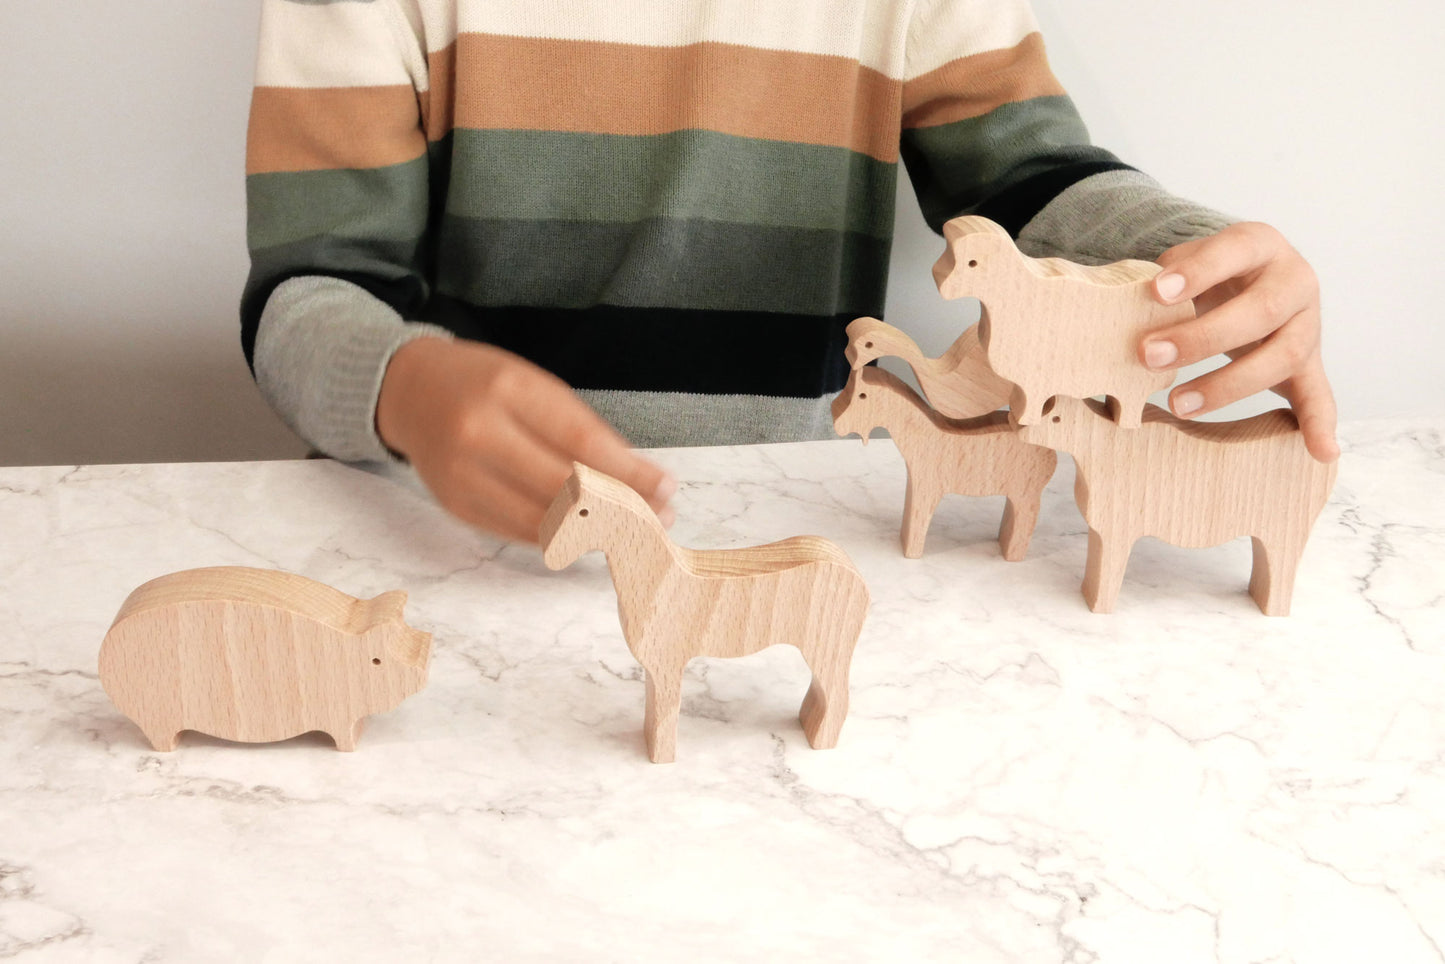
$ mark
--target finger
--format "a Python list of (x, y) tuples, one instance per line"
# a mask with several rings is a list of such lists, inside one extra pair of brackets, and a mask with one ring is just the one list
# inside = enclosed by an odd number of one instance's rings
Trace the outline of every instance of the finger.
[(478, 420), (470, 421), (458, 441), (473, 474), (494, 476), (535, 502), (550, 503), (573, 471), (572, 461), (541, 441), (532, 433), (517, 423), (507, 409), (488, 408), (484, 423)]
[(1341, 452), (1336, 438), (1337, 420), (1337, 406), (1323, 366), (1322, 357), (1317, 353), (1299, 373), (1289, 379), (1286, 395), (1298, 419), (1309, 452), (1316, 460), (1327, 463), (1336, 460)]
[(1254, 272), (1276, 257), (1286, 244), (1278, 232), (1263, 224), (1236, 224), (1198, 242), (1196, 246), (1171, 261), (1167, 268), (1154, 278), (1153, 288), (1156, 299), (1166, 304), (1175, 304), (1194, 297), (1226, 281)]
[(570, 462), (577, 461), (617, 479), (637, 491), (660, 514), (678, 487), (675, 478), (655, 463), (639, 456), (611, 426), (584, 403), (559, 379), (554, 384), (538, 385), (540, 398), (534, 398), (513, 408), (517, 422), (568, 466), (556, 488), (571, 472)]
[(1303, 323), (1316, 319), (1309, 288), (1293, 283), (1291, 278), (1282, 275), (1270, 280), (1262, 279), (1222, 305), (1195, 318), (1152, 332), (1139, 345), (1139, 358), (1146, 366), (1154, 370), (1173, 369), (1194, 363), (1264, 339), (1303, 313), (1310, 313)]
[(442, 502), (445, 508), (464, 521), (512, 542), (536, 544), (539, 540), (541, 522), (548, 504), (530, 497), (494, 475), (473, 471), (464, 472), (447, 487), (448, 497)]
[(1206, 414), (1226, 405), (1281, 384), (1301, 369), (1310, 354), (1316, 350), (1306, 325), (1283, 327), (1254, 350), (1215, 370), (1176, 387), (1169, 395), (1170, 407), (1177, 416), (1191, 418)]

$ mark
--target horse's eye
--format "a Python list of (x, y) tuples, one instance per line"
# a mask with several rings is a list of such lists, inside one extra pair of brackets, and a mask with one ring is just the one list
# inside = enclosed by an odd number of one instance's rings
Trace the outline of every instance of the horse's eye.
[(865, 343), (865, 348), (870, 349), (874, 348), (873, 347), (873, 343), (870, 341)]
[(866, 392), (861, 392), (858, 397), (861, 399), (865, 399), (868, 397)]
[(589, 510), (585, 508), (581, 508), (579, 512), (579, 516), (583, 517), (587, 517), (589, 514)]
[(973, 268), (978, 266), (977, 260), (970, 260), (968, 263), (968, 267)]

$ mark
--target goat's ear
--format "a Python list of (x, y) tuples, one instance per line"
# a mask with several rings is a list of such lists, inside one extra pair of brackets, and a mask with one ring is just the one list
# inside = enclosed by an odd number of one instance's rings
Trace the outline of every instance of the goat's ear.
[(1055, 407), (1057, 399), (1057, 396), (1052, 396), (1047, 399), (1042, 407), (1041, 412), (1042, 415), (1048, 415)]

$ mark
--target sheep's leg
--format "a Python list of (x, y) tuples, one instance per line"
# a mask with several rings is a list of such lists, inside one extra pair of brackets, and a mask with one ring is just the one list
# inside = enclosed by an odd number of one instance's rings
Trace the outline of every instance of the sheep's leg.
[(365, 717), (354, 720), (336, 724), (328, 728), (328, 732), (332, 737), (338, 750), (349, 752), (355, 751), (357, 747), (357, 742), (365, 722)]
[(1108, 613), (1113, 611), (1123, 579), (1134, 539), (1122, 534), (1102, 534), (1090, 527), (1085, 577), (1082, 588), (1083, 594), (1091, 610), (1097, 613)]
[(1277, 546), (1272, 547), (1259, 537), (1252, 537), (1253, 561), (1249, 592), (1263, 613), (1272, 616), (1288, 616), (1290, 611), (1294, 581), (1301, 552), (1289, 552)]
[(1005, 560), (1012, 562), (1024, 560), (1041, 508), (1041, 490), (1036, 490), (1020, 495), (1008, 494), (999, 532), (999, 545)]
[(922, 556), (927, 533), (932, 518), (943, 495), (942, 491), (933, 487), (925, 487), (918, 482), (916, 473), (910, 468), (908, 472), (901, 540), (904, 555), (908, 558), (918, 558)]
[(856, 641), (857, 629), (851, 639), (838, 639), (842, 652), (815, 653), (810, 660), (812, 679), (800, 709), (799, 718), (810, 746), (816, 749), (827, 749), (835, 747), (849, 708), (849, 675), (851, 650)]
[(676, 736), (681, 697), (681, 686), (683, 666), (652, 667), (645, 667), (646, 697), (644, 732), (649, 758), (653, 763), (666, 763), (675, 761)]

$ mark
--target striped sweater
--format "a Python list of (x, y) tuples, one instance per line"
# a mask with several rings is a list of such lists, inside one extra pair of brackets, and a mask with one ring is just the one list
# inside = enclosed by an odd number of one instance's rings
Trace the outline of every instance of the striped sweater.
[(385, 458), (373, 426), (376, 395), (390, 354), (412, 336), (445, 334), (491, 342), (557, 373), (636, 444), (724, 443), (811, 437), (828, 433), (827, 399), (846, 381), (843, 328), (855, 316), (883, 314), (898, 162), (902, 159), (931, 226), (964, 212), (988, 215), (1038, 252), (1095, 261), (1154, 256), (1173, 243), (1217, 230), (1224, 219), (1175, 199), (1090, 141), (1071, 103), (1052, 75), (1027, 0), (265, 0), (246, 161), (251, 269), (242, 304), (242, 343), (264, 395), (303, 438), (341, 459)]

